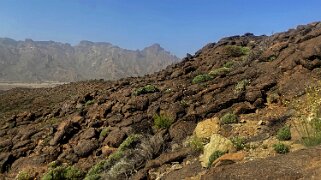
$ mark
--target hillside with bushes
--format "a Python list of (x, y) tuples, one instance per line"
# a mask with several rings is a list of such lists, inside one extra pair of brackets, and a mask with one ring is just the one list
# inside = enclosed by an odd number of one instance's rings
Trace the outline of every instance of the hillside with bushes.
[(14, 89), (0, 93), (0, 178), (32, 179), (36, 178), (49, 179), (207, 179), (274, 179), (282, 178), (289, 179), (308, 179), (321, 177), (320, 153), (321, 133), (320, 107), (321, 103), (321, 22), (316, 22), (270, 36), (256, 36), (250, 33), (238, 36), (224, 38), (217, 42), (208, 44), (194, 54), (186, 56), (181, 62), (169, 66), (164, 70), (142, 77), (125, 78), (115, 81), (92, 80), (71, 83), (52, 88), (28, 89)]

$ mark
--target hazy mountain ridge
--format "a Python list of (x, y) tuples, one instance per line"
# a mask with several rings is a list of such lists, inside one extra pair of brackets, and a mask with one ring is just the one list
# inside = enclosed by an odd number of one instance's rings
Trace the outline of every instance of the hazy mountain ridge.
[(171, 64), (180, 61), (177, 57), (164, 50), (159, 44), (155, 44), (142, 50), (135, 50), (137, 51), (123, 49), (110, 43), (100, 42), (81, 41), (78, 45), (74, 46), (69, 44), (51, 41), (34, 41), (30, 39), (23, 41), (17, 41), (7, 38), (0, 38), (0, 81), (36, 82), (41, 81), (60, 81), (65, 82), (92, 79), (101, 79), (112, 80), (130, 76), (139, 76), (160, 70)]

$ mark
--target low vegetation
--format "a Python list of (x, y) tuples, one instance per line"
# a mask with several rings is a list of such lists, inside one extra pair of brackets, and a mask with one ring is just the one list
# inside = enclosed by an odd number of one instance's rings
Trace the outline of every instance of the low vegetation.
[(99, 137), (99, 139), (102, 139), (106, 137), (111, 130), (109, 127), (105, 127), (105, 128), (101, 130)]
[(49, 168), (48, 172), (43, 175), (42, 180), (56, 180), (61, 179), (70, 180), (79, 179), (83, 179), (85, 173), (78, 169), (72, 166), (59, 166), (55, 167), (49, 167)]
[(291, 138), (291, 133), (290, 128), (289, 126), (285, 126), (281, 128), (280, 128), (277, 133), (277, 139), (283, 141), (292, 139)]
[(32, 180), (35, 178), (32, 178), (28, 172), (24, 171), (20, 171), (16, 177), (15, 179), (18, 180)]
[(286, 145), (282, 143), (275, 143), (277, 144), (273, 144), (273, 147), (276, 152), (280, 154), (285, 154), (289, 152), (289, 147)]
[(209, 81), (210, 80), (214, 78), (210, 75), (208, 74), (200, 74), (202, 75), (197, 75), (197, 76), (193, 78), (192, 82), (193, 84), (197, 84)]
[(238, 118), (237, 115), (236, 115), (233, 113), (227, 113), (223, 115), (220, 119), (221, 123), (224, 124), (231, 124), (236, 123), (238, 122)]
[(85, 179), (88, 180), (93, 180), (102, 179), (101, 174), (109, 168), (111, 168), (124, 157), (125, 153), (125, 151), (131, 148), (138, 142), (141, 137), (141, 135), (136, 134), (132, 134), (126, 138), (118, 148), (118, 150), (112, 154), (105, 160), (103, 160), (99, 162), (90, 169), (87, 174)]
[(245, 138), (241, 137), (233, 137), (232, 139), (231, 137), (231, 142), (232, 142), (237, 151), (242, 150), (245, 148), (246, 142)]
[(218, 151), (215, 151), (210, 155), (207, 167), (211, 167), (214, 161), (226, 153), (226, 152), (221, 151), (217, 150)]
[(235, 90), (236, 92), (240, 92), (245, 90), (247, 85), (251, 82), (250, 81), (246, 79), (243, 80), (237, 83), (236, 87), (235, 85)]
[(232, 45), (228, 45), (230, 46), (226, 46), (224, 50), (225, 54), (233, 57), (239, 57), (244, 55), (248, 55), (250, 53), (250, 49), (247, 47)]
[(203, 151), (205, 143), (204, 142), (202, 138), (198, 138), (198, 137), (194, 135), (192, 136), (189, 138), (188, 138), (186, 142), (188, 143), (186, 144), (194, 150), (192, 151), (199, 152)]
[(85, 106), (88, 106), (94, 104), (96, 102), (93, 100), (87, 100), (89, 101), (85, 102)]
[(154, 120), (154, 126), (158, 129), (162, 128), (167, 129), (171, 126), (174, 121), (172, 118), (165, 115), (161, 115), (155, 114), (153, 118)]
[(306, 146), (315, 146), (321, 144), (321, 91), (321, 87), (319, 82), (317, 85), (312, 87), (308, 87), (306, 90), (306, 95), (304, 98), (297, 100), (292, 103), (293, 106), (296, 111), (296, 118), (297, 118), (296, 122), (294, 126), (300, 135), (301, 137), (301, 142)]
[(159, 90), (156, 86), (152, 85), (146, 85), (146, 86), (138, 88), (134, 90), (133, 95), (138, 96), (142, 94), (144, 94), (158, 92)]
[(212, 77), (224, 75), (228, 73), (228, 71), (229, 73), (231, 69), (226, 67), (220, 67), (222, 68), (215, 69), (209, 72), (209, 75), (214, 76)]

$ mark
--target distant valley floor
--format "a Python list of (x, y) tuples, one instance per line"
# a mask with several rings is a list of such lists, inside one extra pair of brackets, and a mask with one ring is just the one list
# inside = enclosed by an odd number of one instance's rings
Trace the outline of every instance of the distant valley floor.
[(0, 91), (3, 91), (15, 88), (42, 88), (53, 87), (64, 84), (68, 83), (66, 82), (49, 82), (33, 83), (29, 83), (13, 82), (0, 82)]

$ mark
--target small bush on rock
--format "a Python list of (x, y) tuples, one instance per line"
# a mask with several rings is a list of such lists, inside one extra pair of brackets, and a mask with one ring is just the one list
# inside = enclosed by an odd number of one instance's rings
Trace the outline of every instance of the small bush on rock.
[(238, 118), (237, 115), (236, 115), (232, 113), (227, 113), (223, 115), (220, 119), (221, 123), (224, 124), (229, 124), (236, 123), (238, 122)]
[(72, 166), (60, 166), (53, 168), (49, 168), (49, 171), (43, 175), (42, 180), (56, 180), (61, 179), (70, 180), (79, 179), (83, 179), (84, 175), (85, 175), (83, 172), (76, 168)]
[(302, 97), (302, 99), (298, 99), (293, 102), (292, 105), (296, 111), (296, 114), (297, 120), (294, 126), (298, 132), (301, 137), (301, 142), (306, 146), (315, 146), (321, 144), (321, 88), (321, 84), (319, 81), (316, 85), (307, 88), (306, 91), (306, 96)]
[(214, 161), (226, 153), (227, 152), (223, 152), (218, 150), (216, 151), (215, 151), (210, 155), (209, 160), (207, 167), (210, 167)]
[(172, 124), (174, 122), (172, 118), (162, 115), (160, 115), (156, 114), (154, 117), (154, 124), (157, 129), (163, 128), (165, 129), (169, 128)]
[(245, 144), (246, 144), (245, 138), (241, 137), (234, 137), (230, 139), (232, 140), (231, 141), (235, 147), (237, 151), (241, 150), (245, 148)]
[(35, 179), (31, 177), (28, 172), (24, 171), (20, 171), (16, 177), (15, 179), (18, 180), (32, 180)]
[(102, 130), (100, 133), (99, 137), (100, 139), (105, 138), (110, 131), (111, 131), (110, 128), (107, 127), (103, 129)]
[(233, 57), (239, 57), (244, 55), (248, 55), (250, 53), (250, 49), (247, 47), (238, 46), (232, 45), (228, 45), (230, 46), (226, 46), (224, 49), (225, 54)]
[(156, 86), (152, 85), (146, 85), (146, 86), (138, 88), (133, 92), (133, 95), (138, 96), (142, 94), (144, 94), (158, 92), (159, 90)]
[(245, 79), (237, 83), (237, 85), (235, 87), (235, 91), (237, 92), (244, 91), (246, 87), (249, 83), (249, 80)]
[(277, 143), (273, 145), (274, 150), (278, 153), (281, 154), (285, 154), (289, 152), (289, 147), (286, 145), (282, 143)]
[(85, 105), (86, 106), (88, 106), (94, 104), (96, 102), (94, 100), (90, 100), (86, 102)]
[(277, 139), (284, 141), (285, 140), (290, 140), (291, 138), (291, 134), (290, 127), (288, 126), (283, 126), (285, 127), (280, 128), (277, 133)]
[(209, 72), (209, 75), (214, 76), (219, 76), (227, 74), (229, 71), (230, 73), (230, 68), (224, 67), (220, 67), (222, 68), (215, 69)]
[(193, 78), (192, 83), (195, 84), (206, 82), (214, 78), (210, 75), (208, 74), (200, 74), (202, 75), (197, 75), (197, 76)]
[(195, 152), (198, 152), (203, 151), (204, 147), (204, 143), (202, 139), (203, 138), (198, 138), (198, 137), (194, 135), (192, 136), (188, 139), (187, 140), (187, 145), (192, 148)]

